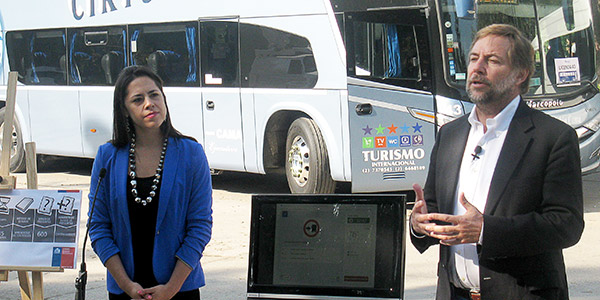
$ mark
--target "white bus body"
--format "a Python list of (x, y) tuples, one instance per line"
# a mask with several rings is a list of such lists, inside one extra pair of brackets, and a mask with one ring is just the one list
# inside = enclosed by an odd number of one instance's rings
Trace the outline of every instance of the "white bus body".
[[(343, 44), (327, 1), (315, 0), (298, 3), (291, 1), (261, 1), (260, 6), (251, 1), (222, 1), (217, 4), (206, 1), (144, 1), (76, 0), (70, 1), (23, 1), (2, 3), (0, 9), (3, 19), (3, 37), (7, 32), (44, 29), (91, 28), (97, 32), (106, 26), (196, 21), (225, 20), (274, 28), (307, 38), (314, 53), (315, 63), (319, 66), (318, 81), (311, 89), (285, 89), (222, 87), (170, 87), (166, 84), (165, 90), (174, 126), (184, 133), (195, 137), (204, 145), (211, 167), (215, 169), (266, 173), (262, 154), (264, 146), (266, 127), (270, 117), (282, 111), (301, 112), (312, 119), (317, 124), (328, 147), (331, 176), (336, 181), (350, 181), (348, 143), (348, 114), (343, 109), (347, 97), (345, 64)], [(94, 157), (98, 146), (111, 138), (112, 122), (112, 86), (25, 85), (20, 84), (18, 88), (17, 116), (23, 141), (36, 141), (38, 153), (82, 157)], [(9, 63), (4, 44), (1, 80), (5, 84)], [(213, 109), (207, 109), (207, 102), (212, 103)]]
[[(456, 48), (456, 57), (446, 48), (458, 45), (459, 38), (471, 35), (463, 15), (445, 18), (454, 7), (443, 0), (394, 0), (384, 4), (376, 0), (310, 0), (302, 1), (268, 0), (255, 1), (225, 0), (216, 2), (183, 0), (82, 0), (45, 1), (3, 1), (0, 7), (0, 100), (4, 99), (8, 71), (19, 71), (19, 81), (11, 169), (23, 169), (23, 142), (35, 141), (40, 154), (93, 158), (99, 145), (111, 139), (113, 85), (119, 70), (134, 63), (148, 65), (161, 75), (173, 125), (183, 133), (194, 137), (204, 146), (211, 169), (260, 173), (283, 168), (293, 193), (334, 193), (336, 182), (351, 182), (353, 192), (410, 190), (413, 183), (424, 183), (431, 149), (439, 126), (468, 112), (473, 105), (465, 97), (459, 54), (466, 46)], [(589, 126), (598, 118), (596, 102), (600, 101), (596, 88), (569, 105), (552, 107), (549, 113), (564, 117), (585, 139), (581, 151), (590, 157), (581, 160), (586, 171), (598, 166), (600, 140), (597, 127)], [(543, 106), (545, 99), (534, 97), (527, 103)], [(464, 34), (453, 37), (451, 31), (460, 27)]]

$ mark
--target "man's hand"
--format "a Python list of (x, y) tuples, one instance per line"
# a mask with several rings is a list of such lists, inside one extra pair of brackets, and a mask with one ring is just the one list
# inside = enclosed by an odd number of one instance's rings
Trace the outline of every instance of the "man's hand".
[(483, 225), (483, 214), (465, 198), (463, 192), (458, 199), (466, 210), (465, 214), (456, 216), (454, 215), (442, 214), (434, 213), (423, 216), (429, 221), (440, 221), (450, 223), (450, 225), (436, 225), (434, 222), (425, 226), (425, 230), (429, 236), (439, 239), (441, 244), (449, 246), (468, 243), (478, 243)]
[(413, 184), (413, 190), (415, 191), (416, 197), (411, 216), (410, 217), (410, 223), (415, 233), (423, 235), (427, 235), (426, 226), (430, 223), (426, 217), (428, 213), (427, 207), (424, 198), (424, 194), (423, 190), (419, 184)]

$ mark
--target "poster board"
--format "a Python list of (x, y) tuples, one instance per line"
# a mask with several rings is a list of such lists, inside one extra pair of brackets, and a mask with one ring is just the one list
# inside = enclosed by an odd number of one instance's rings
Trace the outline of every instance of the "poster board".
[(0, 190), (0, 269), (9, 269), (13, 266), (26, 267), (44, 267), (75, 268), (77, 259), (79, 228), (82, 192), (78, 190), (16, 190)]

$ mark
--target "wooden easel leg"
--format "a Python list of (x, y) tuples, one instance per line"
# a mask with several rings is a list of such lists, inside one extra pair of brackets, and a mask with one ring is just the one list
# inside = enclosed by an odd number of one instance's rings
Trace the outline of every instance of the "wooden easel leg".
[(38, 271), (32, 271), (33, 291), (33, 300), (43, 300), (43, 281), (42, 272)]
[(8, 281), (8, 272), (7, 270), (4, 270), (0, 271), (0, 281)]
[(21, 294), (21, 299), (24, 300), (31, 300), (31, 293), (29, 279), (28, 275), (26, 271), (18, 271), (18, 275)]

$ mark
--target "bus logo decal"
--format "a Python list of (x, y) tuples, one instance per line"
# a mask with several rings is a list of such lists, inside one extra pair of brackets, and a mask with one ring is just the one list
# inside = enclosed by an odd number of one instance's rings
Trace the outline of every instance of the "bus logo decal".
[(363, 137), (362, 142), (362, 144), (363, 148), (374, 148), (374, 138), (372, 137)]
[(390, 134), (395, 133), (396, 133), (396, 129), (398, 129), (398, 127), (395, 127), (393, 123), (390, 127), (387, 127), (389, 131)]
[(378, 148), (383, 148), (387, 147), (386, 137), (375, 137), (375, 147)]
[(540, 109), (545, 108), (549, 108), (560, 107), (564, 105), (563, 101), (559, 99), (555, 99), (553, 100), (532, 100), (525, 102), (532, 108)]
[(408, 126), (405, 124), (404, 123), (402, 127), (399, 128), (402, 129), (402, 133), (409, 133), (410, 126)]
[(416, 126), (412, 126), (414, 130), (414, 133), (419, 132), (421, 132), (421, 128), (424, 126), (420, 125), (419, 125), (418, 121), (415, 125)]
[(397, 136), (389, 136), (388, 138), (387, 136), (387, 141), (388, 147), (398, 147), (399, 145), (399, 137)]
[(412, 144), (415, 145), (423, 145), (423, 135), (413, 135), (412, 138)]
[(363, 162), (385, 162), (382, 164), (376, 164), (373, 166), (384, 166), (388, 165), (392, 166), (405, 165), (415, 165), (414, 159), (419, 160), (425, 158), (425, 153), (424, 149), (420, 148), (411, 148), (407, 149), (389, 149), (362, 151), (363, 157)]
[[(74, 19), (78, 21), (82, 19), (86, 13), (88, 11), (88, 17), (95, 17), (96, 13), (96, 0), (89, 0), (89, 6), (87, 7), (89, 11), (83, 8), (84, 5), (78, 5), (78, 0), (71, 0), (71, 9)], [(110, 12), (116, 11), (119, 9), (115, 5), (113, 0), (100, 0), (102, 3), (102, 14)], [(131, 7), (131, 0), (126, 0), (120, 2), (125, 4), (123, 8), (127, 8)], [(145, 4), (151, 2), (151, 0), (141, 0)], [(86, 1), (80, 1), (81, 2), (88, 2)]]
[(409, 135), (401, 135), (400, 138), (400, 147), (407, 147), (411, 146), (411, 136)]

